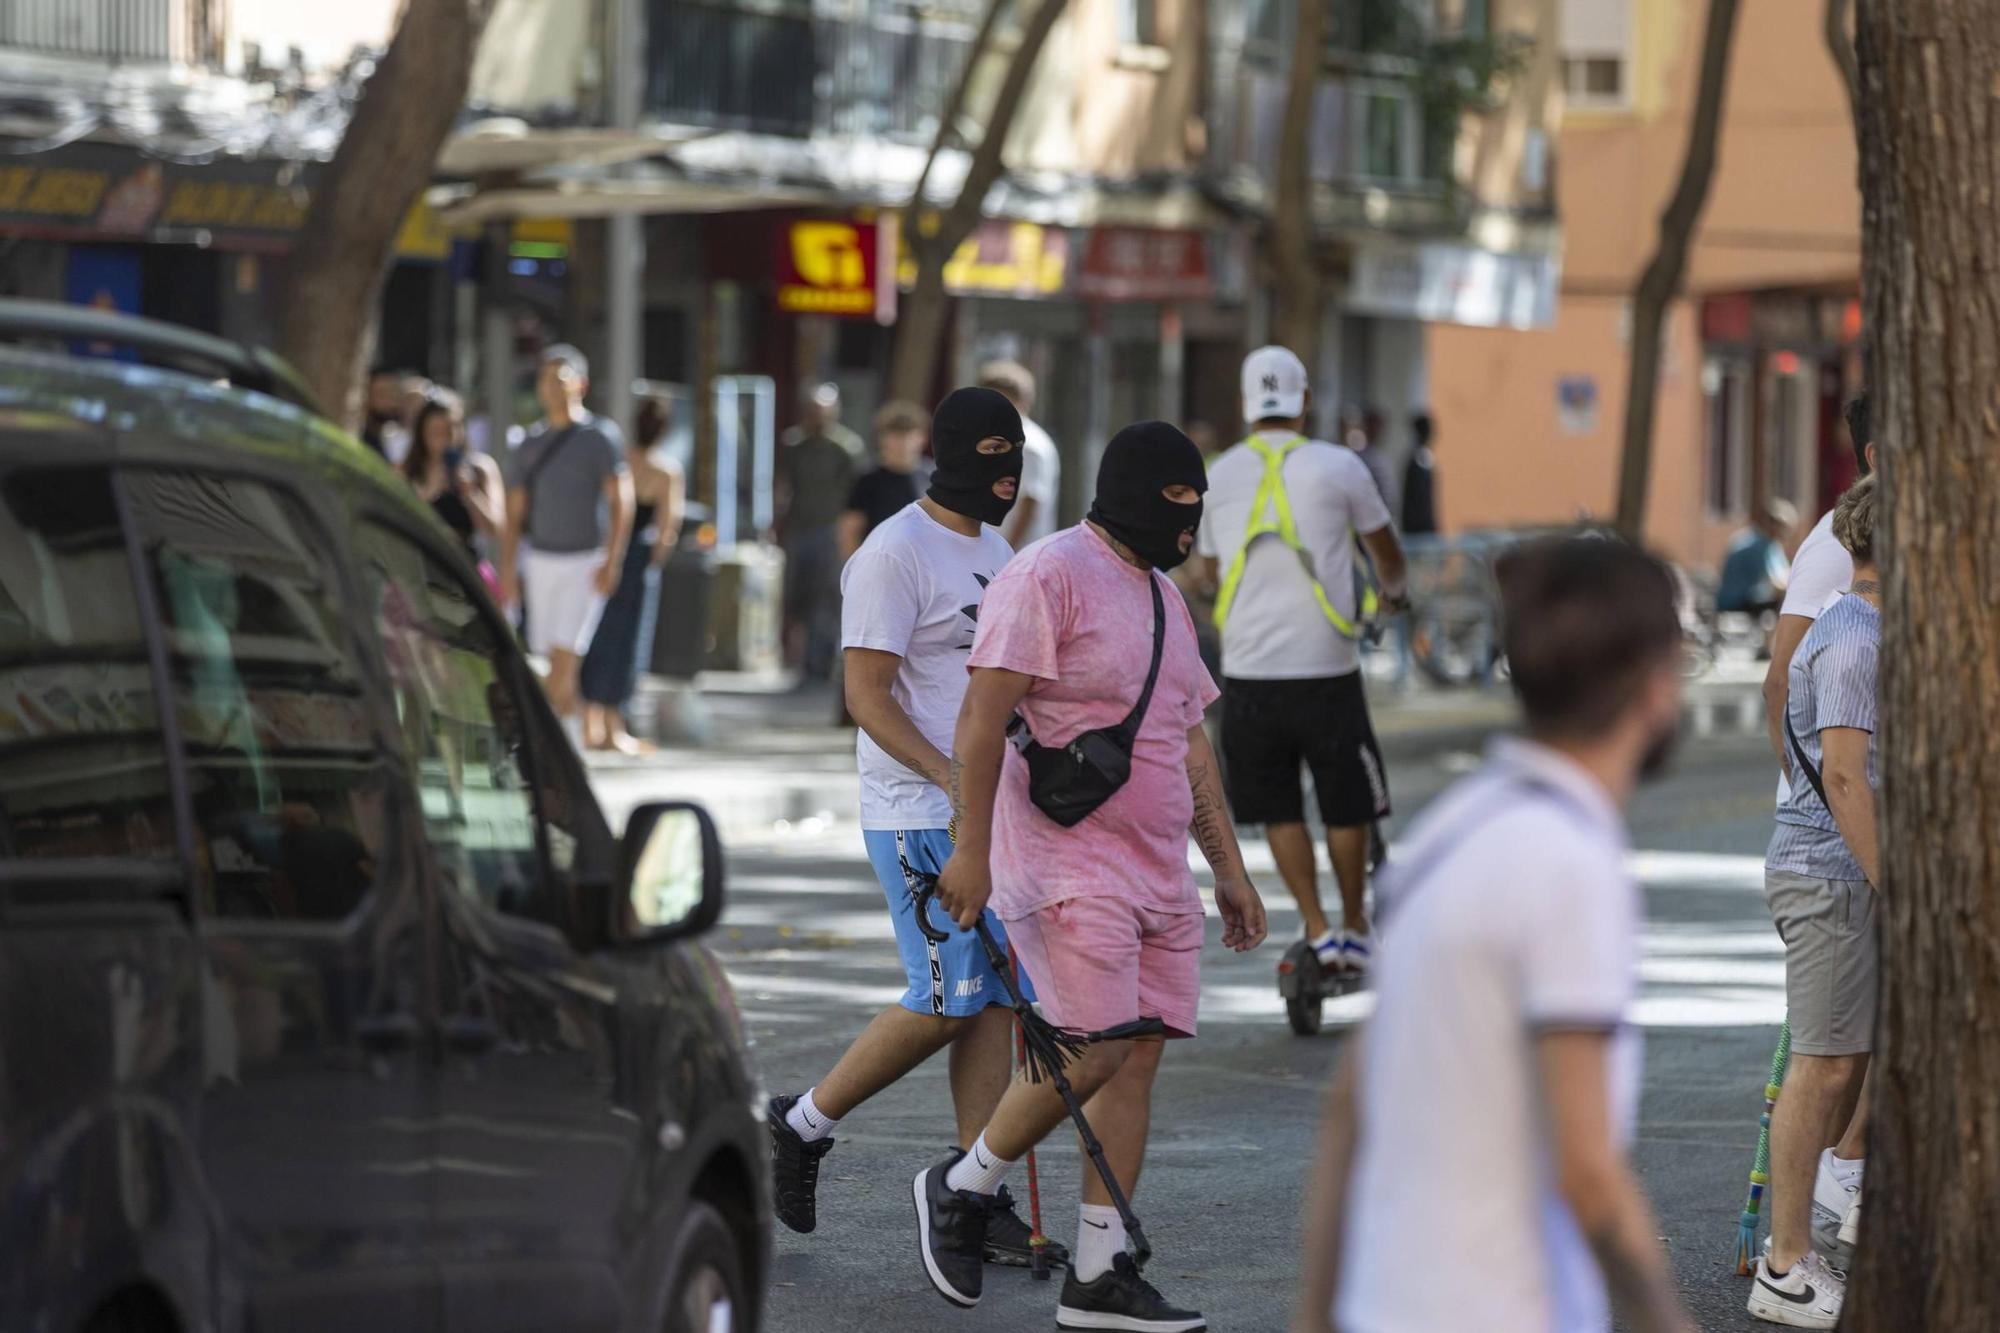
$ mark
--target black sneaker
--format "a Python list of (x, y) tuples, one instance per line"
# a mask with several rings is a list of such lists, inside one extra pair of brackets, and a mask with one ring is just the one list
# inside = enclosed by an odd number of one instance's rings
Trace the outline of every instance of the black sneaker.
[(1079, 1281), (1073, 1269), (1067, 1277), (1061, 1295), (1056, 1322), (1059, 1328), (1089, 1330), (1131, 1330), (1140, 1333), (1200, 1333), (1208, 1327), (1201, 1314), (1171, 1306), (1140, 1274), (1128, 1253), (1115, 1256), (1112, 1268), (1089, 1283)]
[(956, 1305), (969, 1309), (977, 1304), (982, 1290), (982, 1267), (988, 1219), (998, 1203), (994, 1196), (950, 1189), (944, 1184), (947, 1173), (964, 1154), (955, 1150), (944, 1160), (917, 1174), (913, 1182), (913, 1199), (918, 1227), (919, 1248), (925, 1272), (937, 1292)]
[(786, 1115), (798, 1099), (795, 1095), (772, 1098), (767, 1109), (767, 1124), (771, 1140), (774, 1202), (776, 1216), (787, 1228), (800, 1233), (811, 1233), (816, 1227), (816, 1187), (820, 1161), (833, 1148), (834, 1140), (830, 1137), (811, 1142), (804, 1141), (788, 1124)]
[[(1033, 1258), (1032, 1231), (1016, 1212), (1014, 1199), (1009, 1190), (1003, 1185), (997, 1192), (995, 1207), (989, 1219), (984, 1250), (985, 1262), (1002, 1266), (1031, 1267)], [(1042, 1251), (1046, 1263), (1053, 1267), (1067, 1267), (1070, 1260), (1069, 1250), (1045, 1236)]]

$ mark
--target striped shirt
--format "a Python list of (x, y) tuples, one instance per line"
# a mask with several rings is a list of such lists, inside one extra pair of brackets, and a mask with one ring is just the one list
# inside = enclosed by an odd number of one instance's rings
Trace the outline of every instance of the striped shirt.
[[(1790, 666), (1787, 722), (1815, 770), (1825, 767), (1820, 733), (1827, 728), (1848, 728), (1869, 732), (1868, 777), (1871, 788), (1879, 788), (1876, 741), (1877, 719), (1877, 669), (1880, 641), (1880, 612), (1863, 597), (1848, 593), (1821, 614), (1801, 644)], [(1847, 846), (1832, 815), (1794, 758), (1789, 788), (1778, 809), (1776, 830), (1767, 854), (1767, 868), (1828, 879), (1862, 881), (1866, 878)]]

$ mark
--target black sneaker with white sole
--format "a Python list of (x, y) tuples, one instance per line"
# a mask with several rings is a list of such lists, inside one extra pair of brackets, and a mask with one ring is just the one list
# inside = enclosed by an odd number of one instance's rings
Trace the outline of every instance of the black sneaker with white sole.
[(941, 1296), (954, 1304), (968, 1309), (976, 1305), (982, 1292), (984, 1253), (988, 1220), (998, 1203), (995, 1196), (951, 1189), (944, 1183), (948, 1172), (964, 1154), (956, 1149), (947, 1158), (915, 1175), (912, 1190), (917, 1223), (920, 1254), (926, 1275)]
[(816, 1186), (820, 1162), (833, 1147), (834, 1140), (830, 1137), (811, 1142), (804, 1141), (787, 1121), (787, 1114), (798, 1100), (795, 1095), (772, 1098), (767, 1109), (767, 1125), (771, 1141), (775, 1214), (785, 1226), (798, 1233), (811, 1233), (816, 1227)]
[(1140, 1274), (1128, 1253), (1115, 1256), (1112, 1268), (1091, 1282), (1080, 1282), (1072, 1269), (1064, 1284), (1056, 1320), (1058, 1328), (1084, 1330), (1126, 1330), (1135, 1333), (1200, 1333), (1208, 1327), (1202, 1314), (1172, 1306)]
[[(1031, 1266), (1033, 1257), (1032, 1230), (1016, 1211), (1015, 1202), (1009, 1190), (1003, 1185), (995, 1196), (995, 1207), (988, 1221), (984, 1257), (987, 1263), (1003, 1266), (1022, 1267)], [(1044, 1237), (1043, 1257), (1050, 1267), (1067, 1267), (1070, 1261), (1070, 1252), (1054, 1240)]]

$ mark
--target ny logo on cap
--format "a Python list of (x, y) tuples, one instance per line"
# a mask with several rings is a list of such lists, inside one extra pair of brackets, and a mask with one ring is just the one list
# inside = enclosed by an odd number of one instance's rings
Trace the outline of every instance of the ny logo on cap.
[(1267, 393), (1275, 394), (1279, 389), (1278, 378), (1274, 373), (1263, 375), (1262, 388)]

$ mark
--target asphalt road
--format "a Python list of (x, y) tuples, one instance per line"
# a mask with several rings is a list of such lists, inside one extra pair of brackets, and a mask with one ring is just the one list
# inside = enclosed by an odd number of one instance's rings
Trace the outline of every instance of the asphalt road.
[[(1646, 1033), (1645, 1088), (1636, 1158), (1657, 1208), (1681, 1286), (1703, 1329), (1751, 1329), (1731, 1260), (1767, 1063), (1783, 1012), (1781, 951), (1761, 899), (1761, 854), (1769, 832), (1773, 768), (1760, 736), (1730, 736), (1691, 744), (1672, 773), (1643, 792), (1631, 812), (1635, 867), (1647, 889), (1644, 989), (1635, 1017)], [(1148, 1274), (1171, 1298), (1204, 1310), (1216, 1330), (1283, 1330), (1290, 1312), (1300, 1188), (1322, 1088), (1365, 996), (1329, 1003), (1326, 1034), (1303, 1040), (1288, 1032), (1272, 975), (1282, 943), (1298, 933), (1297, 915), (1256, 839), (1245, 848), (1273, 914), (1273, 942), (1246, 958), (1223, 952), (1211, 917), (1199, 1039), (1171, 1047), (1158, 1087), (1152, 1145), (1137, 1205), (1157, 1250)], [(878, 889), (851, 824), (817, 819), (731, 850), (731, 905), (715, 940), (734, 978), (769, 1089), (797, 1092), (819, 1077), (875, 1010), (899, 997), (902, 986)], [(953, 1137), (943, 1061), (926, 1066), (847, 1119), (822, 1170), (818, 1232), (808, 1237), (780, 1231), (769, 1326), (775, 1333), (932, 1328), (997, 1331), (1052, 1326), (1057, 1289), (1016, 1270), (991, 1270), (981, 1307), (960, 1313), (934, 1295), (918, 1267), (908, 1183)], [(1478, 761), (1472, 752), (1396, 753), (1388, 756), (1394, 798), (1404, 818)], [(1073, 1147), (1052, 1139), (1040, 1157), (1049, 1232), (1071, 1240), (1079, 1163)]]

